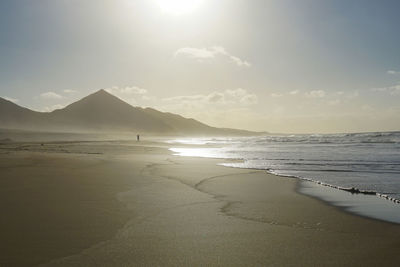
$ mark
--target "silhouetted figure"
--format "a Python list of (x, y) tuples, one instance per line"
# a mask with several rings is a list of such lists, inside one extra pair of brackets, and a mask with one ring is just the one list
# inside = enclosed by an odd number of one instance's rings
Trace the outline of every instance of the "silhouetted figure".
[(137, 134), (137, 141), (140, 141), (140, 136), (141, 135)]

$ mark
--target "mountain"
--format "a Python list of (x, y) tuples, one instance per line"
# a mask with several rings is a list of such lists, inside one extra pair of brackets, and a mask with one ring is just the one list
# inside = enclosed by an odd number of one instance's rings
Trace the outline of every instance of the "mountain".
[(134, 107), (102, 89), (80, 100), (69, 105), (62, 109), (55, 110), (51, 112), (37, 112), (21, 107), (10, 101), (0, 98), (0, 128), (6, 128), (30, 130), (74, 132), (133, 132), (163, 135), (255, 135), (259, 133), (242, 130), (221, 128), (212, 127), (193, 119), (183, 117), (179, 115), (171, 113), (166, 113), (150, 108), (146, 108)]
[(24, 128), (26, 125), (28, 129), (30, 125), (38, 125), (38, 122), (41, 121), (42, 114), (40, 112), (36, 112), (19, 106), (12, 102), (7, 100), (0, 97), (0, 128)]
[(53, 124), (72, 125), (80, 129), (92, 129), (110, 131), (134, 130), (144, 132), (158, 133), (159, 132), (171, 132), (172, 128), (160, 119), (147, 115), (143, 109), (138, 107), (134, 107), (114, 96), (104, 90), (100, 90), (95, 93), (88, 96), (76, 102), (69, 105), (63, 109), (53, 111), (52, 114), (54, 118)]

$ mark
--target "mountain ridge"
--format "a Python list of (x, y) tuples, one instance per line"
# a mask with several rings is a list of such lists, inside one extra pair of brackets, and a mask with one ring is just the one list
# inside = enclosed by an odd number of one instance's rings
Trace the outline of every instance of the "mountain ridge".
[(12, 102), (0, 97), (0, 128), (9, 128), (27, 130), (39, 130), (73, 132), (133, 132), (133, 131), (142, 133), (168, 135), (244, 135), (248, 136), (253, 135), (259, 135), (263, 133), (236, 129), (222, 128), (213, 127), (191, 118), (187, 118), (177, 114), (159, 111), (153, 108), (148, 108), (134, 107), (103, 89), (101, 89), (89, 95), (60, 109), (55, 110), (51, 112), (37, 112), (18, 105)]

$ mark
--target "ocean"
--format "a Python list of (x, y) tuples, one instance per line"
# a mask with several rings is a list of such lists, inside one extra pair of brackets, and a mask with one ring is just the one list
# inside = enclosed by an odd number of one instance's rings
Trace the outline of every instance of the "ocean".
[(235, 162), (229, 161), (221, 163), (221, 165), (240, 168), (263, 169), (271, 173), (301, 179), (299, 192), (308, 195), (313, 196), (360, 215), (393, 222), (400, 223), (400, 132), (374, 132), (372, 133), (324, 134), (272, 135), (256, 137), (220, 138), (192, 138), (176, 139), (167, 141), (172, 146), (177, 145), (169, 149), (177, 155), (218, 158), (223, 159), (237, 159), (242, 161)]

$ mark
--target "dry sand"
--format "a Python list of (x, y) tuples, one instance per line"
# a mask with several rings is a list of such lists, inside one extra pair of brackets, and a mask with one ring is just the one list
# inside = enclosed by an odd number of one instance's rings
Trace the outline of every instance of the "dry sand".
[(153, 148), (156, 144), (141, 142), (139, 146), (135, 143), (101, 142), (73, 143), (75, 142), (38, 144), (32, 143), (0, 145), (0, 210), (1, 214), (0, 229), (1, 243), (0, 266), (15, 266), (43, 264), (49, 266), (202, 266), (208, 265), (239, 266), (375, 266), (379, 265), (398, 266), (400, 262), (400, 226), (355, 216), (296, 192), (297, 180), (275, 176), (262, 171), (229, 168), (215, 165), (221, 160), (175, 157), (163, 148)]

